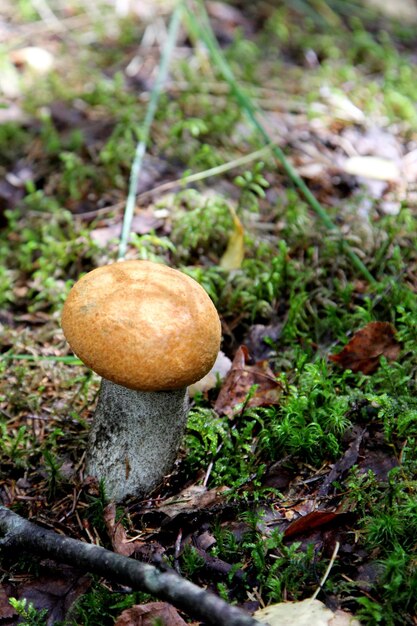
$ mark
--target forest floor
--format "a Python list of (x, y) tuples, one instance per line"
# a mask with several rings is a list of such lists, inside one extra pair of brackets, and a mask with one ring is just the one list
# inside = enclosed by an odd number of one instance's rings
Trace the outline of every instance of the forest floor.
[[(169, 69), (148, 137), (144, 135), (174, 3), (164, 2), (81, 2), (21, 2), (6, 2), (0, 20), (0, 503), (38, 524), (65, 535), (120, 551), (130, 542), (132, 557), (152, 563), (162, 559), (185, 577), (251, 612), (268, 605), (316, 596), (330, 608), (352, 613), (364, 624), (417, 624), (417, 297), (417, 103), (415, 15), (399, 22), (351, 0), (206, 3), (211, 25), (221, 49), (210, 49), (189, 13), (185, 13), (169, 59)], [(85, 474), (85, 450), (100, 379), (73, 356), (60, 327), (61, 308), (72, 285), (83, 273), (119, 258), (156, 260), (186, 272), (204, 286), (221, 316), (223, 335), (220, 371), (211, 382), (194, 390), (186, 435), (173, 472), (146, 501), (132, 498), (115, 509), (108, 506), (103, 488)], [(57, 563), (20, 556), (15, 563), (5, 559), (0, 568), (0, 623), (113, 625), (125, 609), (151, 601), (148, 596)], [(131, 224), (125, 212), (132, 165), (139, 140), (148, 140), (135, 189), (135, 209)], [(14, 601), (25, 597), (35, 608)], [(123, 624), (137, 623), (125, 613)]]

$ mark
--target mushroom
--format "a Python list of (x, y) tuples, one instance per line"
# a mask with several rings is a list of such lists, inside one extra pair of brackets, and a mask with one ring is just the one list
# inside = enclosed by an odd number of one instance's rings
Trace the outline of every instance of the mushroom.
[(89, 438), (87, 453), (87, 473), (104, 482), (107, 498), (118, 502), (130, 495), (142, 497), (150, 493), (172, 469), (186, 425), (188, 406), (187, 386), (200, 379), (210, 370), (220, 349), (221, 327), (216, 308), (203, 288), (186, 274), (158, 263), (134, 260), (119, 262), (98, 268), (84, 275), (72, 288), (63, 308), (62, 329), (73, 351), (85, 364), (102, 377), (97, 406)]

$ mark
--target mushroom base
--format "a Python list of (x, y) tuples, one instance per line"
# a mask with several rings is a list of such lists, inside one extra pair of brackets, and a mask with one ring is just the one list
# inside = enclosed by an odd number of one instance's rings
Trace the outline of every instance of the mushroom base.
[(128, 496), (144, 497), (152, 491), (172, 469), (186, 426), (188, 407), (188, 396), (186, 388), (170, 391), (146, 392), (131, 390), (106, 380), (102, 379), (96, 411), (89, 439), (87, 454), (87, 472), (99, 480), (104, 480), (106, 494), (109, 500), (120, 502)]

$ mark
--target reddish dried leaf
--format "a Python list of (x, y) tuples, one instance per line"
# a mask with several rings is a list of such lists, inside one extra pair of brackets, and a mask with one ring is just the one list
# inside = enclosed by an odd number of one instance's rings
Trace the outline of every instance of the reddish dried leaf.
[(165, 626), (187, 626), (185, 621), (179, 616), (177, 611), (174, 607), (167, 603), (161, 602), (153, 602), (143, 605), (136, 605), (122, 612), (114, 626), (154, 626), (157, 619)]
[(309, 533), (313, 530), (334, 521), (336, 518), (345, 515), (342, 513), (338, 513), (330, 511), (313, 511), (291, 523), (284, 532), (284, 538), (292, 537), (296, 535)]
[(359, 371), (365, 374), (371, 374), (375, 372), (379, 365), (380, 357), (382, 356), (391, 361), (397, 359), (400, 353), (401, 345), (395, 338), (396, 329), (390, 323), (384, 322), (370, 322), (363, 328), (356, 332), (347, 345), (337, 354), (329, 356), (329, 359), (345, 369), (349, 369), (355, 372)]
[(247, 402), (248, 407), (268, 406), (279, 403), (282, 388), (269, 366), (267, 361), (261, 361), (252, 366), (246, 364), (249, 357), (248, 351), (245, 346), (241, 346), (237, 351), (230, 370), (226, 378), (215, 404), (215, 410), (220, 414), (233, 415), (237, 405), (246, 401), (250, 390), (254, 385), (258, 386)]
[(116, 523), (115, 516), (116, 518), (116, 507), (114, 503), (111, 503), (104, 508), (103, 516), (107, 531), (113, 548), (116, 553), (130, 557), (136, 550), (142, 546), (144, 542), (136, 540), (134, 541), (129, 541), (122, 523)]

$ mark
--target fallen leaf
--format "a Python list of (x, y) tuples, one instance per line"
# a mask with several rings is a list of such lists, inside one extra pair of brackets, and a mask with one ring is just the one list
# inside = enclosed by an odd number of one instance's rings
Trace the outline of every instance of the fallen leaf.
[(53, 567), (49, 564), (47, 572), (43, 575), (37, 576), (35, 580), (28, 582), (25, 581), (23, 585), (18, 587), (15, 597), (19, 599), (25, 598), (28, 603), (32, 603), (37, 610), (48, 609), (48, 614), (46, 622), (46, 626), (52, 626), (58, 622), (63, 622), (71, 609), (72, 606), (79, 596), (87, 592), (91, 585), (91, 577), (82, 573), (69, 566), (60, 564)]
[(6, 97), (11, 99), (18, 98), (21, 94), (21, 89), (19, 75), (17, 70), (13, 64), (6, 59), (3, 58), (0, 67), (0, 93)]
[(409, 2), (409, 0), (397, 0), (394, 3), (384, 2), (380, 0), (367, 0), (367, 4), (374, 9), (392, 19), (398, 20), (399, 24), (401, 21), (410, 25), (417, 22), (417, 8), (413, 2)]
[(244, 344), (247, 348), (253, 359), (257, 361), (264, 360), (270, 358), (275, 354), (275, 350), (272, 344), (276, 343), (279, 339), (281, 335), (283, 327), (283, 323), (279, 322), (275, 322), (268, 325), (256, 324), (250, 327), (244, 339)]
[(342, 131), (343, 145), (347, 142), (354, 149), (347, 153), (348, 156), (377, 157), (385, 159), (399, 163), (403, 157), (404, 145), (397, 136), (392, 134), (386, 129), (374, 125), (365, 128), (356, 126), (349, 126)]
[(356, 427), (353, 432), (353, 438), (344, 454), (333, 466), (330, 472), (326, 477), (318, 491), (318, 495), (323, 496), (329, 495), (329, 491), (335, 481), (340, 479), (344, 474), (356, 464), (359, 456), (359, 452), (366, 430), (362, 428)]
[(226, 250), (220, 260), (219, 265), (222, 268), (229, 271), (235, 270), (240, 268), (244, 258), (244, 229), (242, 224), (233, 207), (229, 205), (229, 209), (233, 219), (233, 229), (230, 235)]
[(14, 50), (10, 54), (10, 58), (15, 65), (20, 66), (25, 66), (37, 74), (46, 74), (51, 71), (54, 65), (54, 57), (49, 51), (43, 48), (35, 46), (26, 47)]
[[(143, 210), (133, 218), (131, 226), (131, 232), (142, 235), (147, 234), (161, 227), (164, 222), (156, 216), (153, 211)], [(103, 247), (107, 246), (110, 241), (120, 238), (122, 229), (122, 222), (111, 224), (111, 225), (94, 229), (90, 233), (92, 240), (100, 246)]]
[(360, 626), (360, 622), (354, 618), (353, 614), (339, 610), (334, 613), (329, 609), (319, 600), (309, 598), (299, 602), (287, 602), (275, 604), (259, 610), (254, 613), (255, 619), (261, 620), (262, 623), (271, 626)]
[[(246, 364), (249, 357), (249, 353), (245, 346), (241, 346), (237, 351), (230, 370), (223, 386), (216, 401), (215, 406), (216, 412), (230, 416), (234, 414), (237, 405), (247, 402), (247, 407), (271, 406), (269, 405), (278, 404), (282, 388), (280, 383), (278, 382), (267, 361), (260, 361), (252, 366)], [(253, 385), (257, 386), (252, 395), (248, 399), (248, 395)]]
[(372, 156), (354, 156), (347, 159), (344, 164), (344, 170), (347, 174), (385, 181), (398, 181), (400, 178), (400, 170), (398, 166), (394, 161), (384, 158)]
[(130, 557), (136, 550), (142, 546), (144, 542), (136, 540), (132, 541), (128, 539), (126, 532), (123, 526), (120, 522), (116, 523), (116, 506), (114, 503), (110, 503), (104, 508), (103, 516), (107, 531), (113, 548), (116, 553)]
[(315, 529), (319, 528), (332, 522), (337, 518), (345, 515), (342, 513), (337, 513), (333, 511), (313, 511), (297, 519), (289, 524), (289, 525), (284, 532), (284, 536), (287, 538), (302, 534), (309, 533)]
[(363, 111), (353, 104), (351, 100), (343, 93), (332, 90), (328, 87), (324, 87), (320, 90), (320, 94), (329, 106), (333, 115), (335, 118), (343, 121), (352, 122), (356, 124), (362, 124), (366, 121), (366, 117)]
[(363, 328), (356, 332), (350, 341), (338, 354), (330, 355), (329, 359), (345, 369), (349, 369), (353, 372), (361, 372), (365, 374), (371, 374), (375, 372), (379, 365), (380, 357), (383, 356), (388, 360), (392, 361), (397, 359), (400, 353), (401, 345), (395, 338), (396, 329), (390, 323), (384, 322), (370, 322)]
[(16, 616), (16, 612), (12, 606), (11, 606), (9, 601), (9, 597), (4, 588), (3, 585), (0, 585), (0, 621), (6, 620)]
[(217, 358), (211, 370), (201, 379), (195, 383), (189, 386), (188, 391), (190, 396), (193, 397), (198, 392), (202, 393), (213, 389), (217, 384), (219, 380), (221, 381), (225, 378), (231, 367), (232, 363), (230, 359), (221, 351), (219, 351)]
[(29, 118), (27, 114), (15, 103), (11, 102), (6, 104), (2, 102), (2, 106), (0, 109), (0, 124), (11, 123), (18, 123), (22, 124), (28, 122)]
[(153, 602), (143, 605), (135, 605), (127, 610), (123, 611), (115, 623), (115, 626), (154, 626), (157, 622), (164, 626), (187, 626), (185, 621), (179, 615), (176, 609), (168, 603), (160, 602)]
[(364, 455), (357, 464), (359, 474), (369, 474), (371, 471), (376, 481), (387, 481), (389, 473), (394, 467), (398, 467), (399, 465), (398, 457), (389, 449), (378, 450), (367, 449)]
[(162, 505), (158, 507), (158, 511), (161, 511), (171, 519), (182, 513), (189, 513), (193, 511), (199, 511), (202, 509), (206, 509), (225, 500), (222, 492), (229, 490), (225, 487), (220, 487), (209, 490), (206, 487), (198, 485), (192, 485), (175, 496), (164, 501)]

